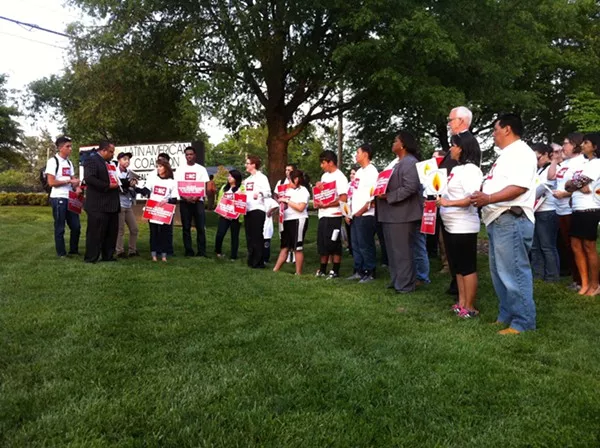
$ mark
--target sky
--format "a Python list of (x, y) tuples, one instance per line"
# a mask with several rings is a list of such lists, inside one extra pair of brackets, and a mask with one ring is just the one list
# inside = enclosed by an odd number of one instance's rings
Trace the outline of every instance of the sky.
[[(7, 88), (25, 92), (27, 85), (32, 81), (55, 74), (60, 75), (66, 63), (65, 57), (68, 44), (68, 38), (63, 37), (0, 19), (0, 72), (8, 75)], [(63, 33), (70, 22), (81, 21), (85, 23), (86, 19), (78, 9), (65, 5), (64, 0), (0, 0), (0, 16), (35, 25)], [(19, 121), (26, 135), (39, 135), (42, 129), (48, 129), (54, 138), (58, 135), (59, 124), (48, 117), (37, 117), (35, 121), (20, 117)], [(203, 128), (209, 135), (210, 142), (214, 144), (221, 142), (226, 131), (215, 122), (202, 123)]]

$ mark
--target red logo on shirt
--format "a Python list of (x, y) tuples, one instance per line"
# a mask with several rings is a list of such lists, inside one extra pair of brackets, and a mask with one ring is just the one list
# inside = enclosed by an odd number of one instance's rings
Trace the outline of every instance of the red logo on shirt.
[(164, 196), (166, 195), (167, 189), (166, 187), (156, 186), (155, 185), (153, 193), (157, 195)]
[(71, 167), (63, 167), (62, 170), (62, 176), (69, 176), (71, 175), (70, 168)]
[(447, 178), (447, 182), (449, 183), (453, 177), (454, 175), (454, 173), (450, 173)]
[(556, 177), (556, 178), (560, 179), (564, 178), (564, 176), (568, 170), (568, 167), (563, 167), (557, 172)]
[(195, 181), (196, 179), (196, 173), (185, 173), (185, 180), (188, 181)]
[(246, 184), (246, 190), (249, 191), (253, 191), (254, 187), (254, 182), (249, 182), (247, 183)]

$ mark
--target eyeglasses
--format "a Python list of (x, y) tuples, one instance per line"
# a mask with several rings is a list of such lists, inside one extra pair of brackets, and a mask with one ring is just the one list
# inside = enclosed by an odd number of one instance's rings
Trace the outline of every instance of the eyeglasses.
[(462, 119), (460, 117), (456, 117), (452, 118), (451, 117), (447, 117), (447, 122), (449, 123), (453, 121), (454, 120)]

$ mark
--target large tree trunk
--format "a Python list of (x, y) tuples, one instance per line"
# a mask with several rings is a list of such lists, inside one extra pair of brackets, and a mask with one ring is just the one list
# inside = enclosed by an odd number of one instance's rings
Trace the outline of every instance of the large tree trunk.
[(268, 134), (267, 141), (268, 159), (267, 164), (268, 176), (271, 186), (274, 187), (275, 183), (285, 177), (285, 169), (288, 159), (288, 152), (289, 136), (287, 132), (285, 120), (281, 117), (267, 117)]

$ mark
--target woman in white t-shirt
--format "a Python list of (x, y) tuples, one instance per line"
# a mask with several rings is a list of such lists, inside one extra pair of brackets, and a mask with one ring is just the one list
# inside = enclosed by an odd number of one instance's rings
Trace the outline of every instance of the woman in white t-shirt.
[[(156, 162), (157, 168), (157, 175), (152, 177), (145, 187), (141, 191), (145, 196), (149, 196), (149, 200), (153, 200), (161, 204), (167, 203), (174, 204), (177, 202), (177, 185), (174, 179), (173, 170), (168, 162), (160, 159)], [(167, 253), (172, 244), (173, 233), (172, 229), (173, 223), (165, 224), (154, 221), (149, 221), (150, 235), (150, 241), (152, 261), (156, 262), (159, 253), (163, 262), (167, 262)]]
[(581, 280), (575, 263), (570, 241), (570, 235), (572, 212), (570, 203), (571, 193), (565, 190), (565, 186), (568, 180), (570, 180), (574, 173), (580, 170), (580, 166), (585, 163), (585, 159), (581, 151), (581, 144), (583, 140), (583, 134), (579, 133), (571, 133), (564, 139), (562, 149), (562, 160), (559, 164), (559, 158), (554, 158), (548, 170), (548, 180), (556, 180), (556, 189), (552, 191), (555, 199), (555, 208), (559, 221), (559, 232), (561, 244), (563, 245), (563, 256), (560, 261), (560, 265), (564, 268), (568, 268), (571, 272), (573, 282), (569, 288), (579, 290), (581, 286)]
[(458, 316), (465, 319), (475, 317), (479, 314), (475, 307), (478, 280), (477, 273), (477, 238), (480, 227), (480, 220), (476, 208), (470, 205), (470, 196), (475, 191), (479, 191), (483, 178), (479, 165), (480, 161), (480, 151), (475, 138), (466, 138), (460, 135), (452, 135), (450, 152), (451, 158), (459, 163), (448, 177), (448, 183), (446, 193), (436, 201), (437, 205), (441, 206), (440, 213), (443, 223), (443, 236), (447, 250), (447, 256), (452, 272), (456, 273), (459, 294), (458, 303), (452, 308)]
[(553, 150), (551, 146), (543, 143), (537, 143), (531, 146), (537, 157), (536, 190), (536, 201), (534, 206), (535, 218), (534, 234), (531, 252), (531, 264), (534, 278), (549, 282), (556, 282), (560, 280), (559, 263), (559, 257), (557, 247), (557, 242), (559, 223), (556, 211), (555, 199), (551, 192), (555, 187), (556, 181), (547, 179), (552, 162)]
[(600, 220), (600, 204), (596, 198), (598, 194), (593, 190), (600, 190), (596, 182), (600, 177), (600, 134), (587, 134), (583, 137), (582, 152), (587, 161), (565, 186), (567, 191), (572, 191), (572, 215), (570, 237), (576, 265), (581, 278), (581, 287), (577, 293), (583, 295), (594, 296), (600, 293), (598, 269), (599, 265), (596, 245), (598, 224)]
[(246, 160), (246, 171), (251, 175), (242, 182), (246, 193), (247, 203), (246, 214), (244, 218), (244, 222), (247, 245), (247, 263), (249, 267), (256, 269), (260, 269), (265, 267), (263, 254), (264, 246), (264, 224), (266, 216), (264, 205), (266, 199), (271, 196), (271, 188), (267, 177), (259, 170), (262, 164), (261, 159), (253, 155), (249, 155)]
[(301, 275), (304, 261), (303, 244), (304, 239), (308, 226), (308, 206), (310, 194), (304, 185), (304, 173), (300, 170), (295, 169), (290, 175), (290, 183), (292, 187), (288, 188), (286, 195), (279, 198), (279, 202), (285, 204), (283, 230), (280, 234), (281, 244), (281, 250), (277, 261), (273, 271), (277, 272), (285, 262), (289, 250), (294, 250), (295, 258), (296, 275)]

